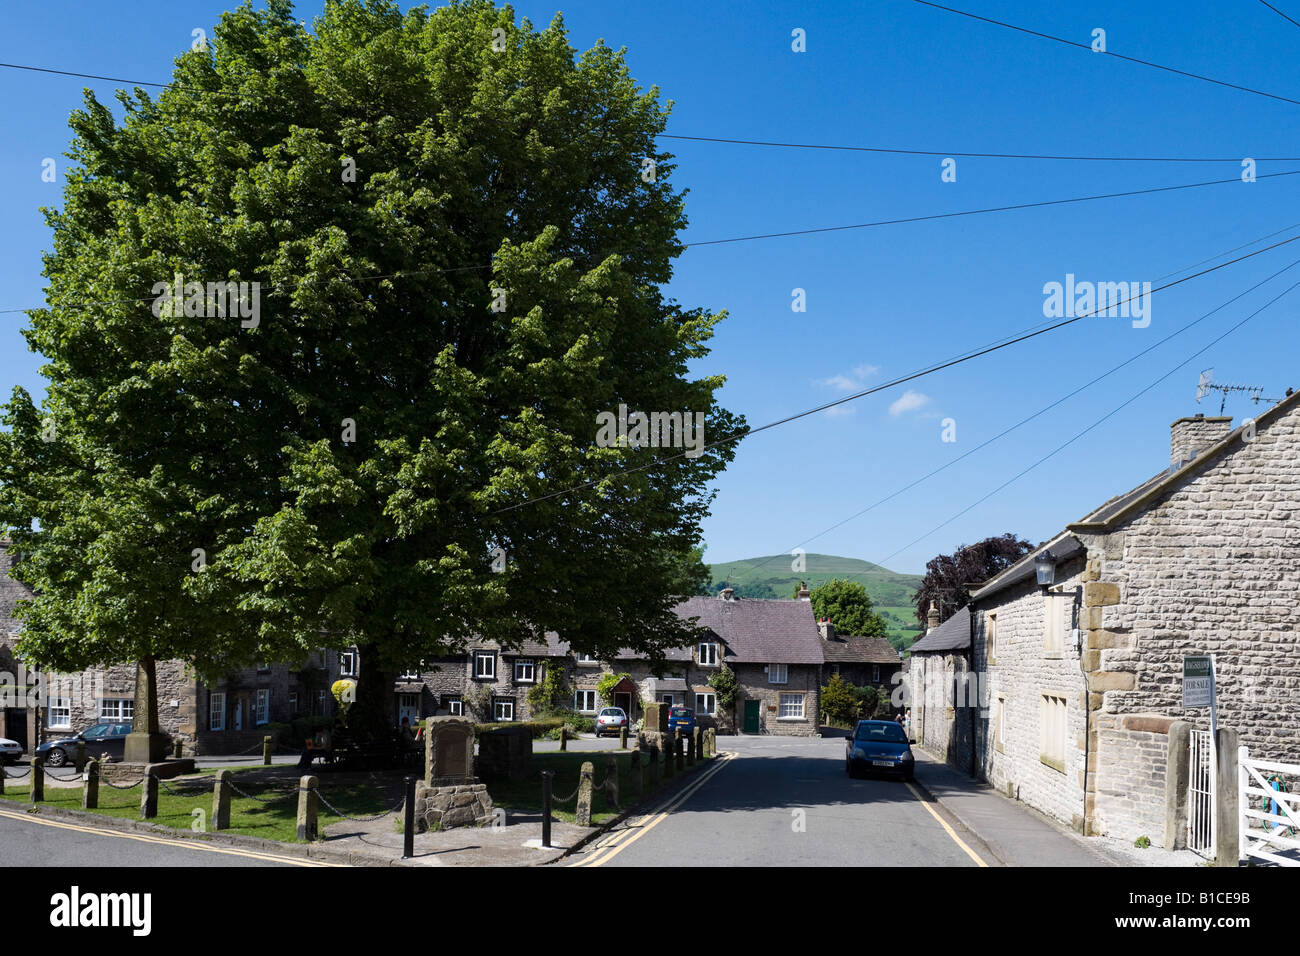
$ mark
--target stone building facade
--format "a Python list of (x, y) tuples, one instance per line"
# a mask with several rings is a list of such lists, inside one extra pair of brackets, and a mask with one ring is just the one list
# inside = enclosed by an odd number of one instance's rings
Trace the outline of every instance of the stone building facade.
[[(1300, 753), (1300, 394), (1290, 396), (1233, 432), (1225, 418), (1185, 418), (1172, 423), (1170, 467), (1072, 525), (1041, 549), (973, 592), (971, 599), (975, 663), (990, 673), (988, 711), (976, 722), (980, 772), (992, 782), (1084, 832), (1161, 843), (1169, 727), (1176, 718), (1208, 730), (1209, 709), (1182, 710), (1182, 664), (1186, 656), (1212, 654), (1216, 659), (1219, 724), (1238, 730), (1242, 742), (1260, 759), (1297, 762)], [(1053, 558), (1056, 579), (1046, 598), (1034, 580), (1034, 561), (1046, 550)]]

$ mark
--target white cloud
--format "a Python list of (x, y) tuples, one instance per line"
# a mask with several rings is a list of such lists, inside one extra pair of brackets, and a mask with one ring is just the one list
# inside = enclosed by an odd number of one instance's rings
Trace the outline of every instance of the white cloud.
[(817, 383), (823, 386), (832, 388), (838, 391), (851, 392), (858, 389), (859, 383), (855, 382), (844, 375), (836, 375), (828, 379), (821, 380)]
[(853, 371), (855, 376), (859, 379), (865, 379), (874, 375), (880, 371), (880, 367), (868, 364), (862, 364), (855, 367)]
[(856, 413), (856, 406), (850, 403), (841, 404), (833, 406), (825, 410), (825, 414), (829, 417), (838, 417), (852, 415)]
[(897, 416), (906, 412), (917, 410), (929, 404), (932, 399), (928, 396), (909, 389), (889, 406), (889, 412), (891, 416)]
[(842, 392), (853, 392), (863, 390), (866, 380), (880, 371), (878, 366), (863, 363), (855, 366), (849, 374), (837, 374), (827, 379), (817, 380), (815, 384)]

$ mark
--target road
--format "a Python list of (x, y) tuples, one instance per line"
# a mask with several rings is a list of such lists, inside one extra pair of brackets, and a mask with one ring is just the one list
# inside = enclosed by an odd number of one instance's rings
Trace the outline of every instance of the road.
[[(561, 865), (598, 866), (763, 866), (786, 865), (849, 866), (965, 866), (998, 865), (978, 839), (926, 799), (919, 789), (898, 779), (849, 779), (844, 770), (843, 739), (755, 737), (720, 737), (718, 750), (735, 754), (700, 773), (708, 777), (690, 782), (667, 814), (653, 812), (630, 820)], [(916, 772), (923, 780), (926, 767), (919, 765)]]
[(84, 867), (88, 866), (133, 867), (177, 866), (196, 867), (245, 867), (317, 865), (313, 862), (278, 856), (260, 851), (167, 840), (141, 833), (92, 829), (71, 821), (29, 814), (12, 809), (13, 804), (0, 805), (0, 867)]

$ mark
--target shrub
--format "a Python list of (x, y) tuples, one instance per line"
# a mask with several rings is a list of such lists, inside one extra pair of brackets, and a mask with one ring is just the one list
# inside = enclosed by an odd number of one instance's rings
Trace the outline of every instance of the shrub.
[(837, 674), (831, 677), (829, 683), (821, 689), (821, 704), (823, 712), (831, 722), (843, 725), (851, 723), (858, 715), (858, 703), (851, 686)]

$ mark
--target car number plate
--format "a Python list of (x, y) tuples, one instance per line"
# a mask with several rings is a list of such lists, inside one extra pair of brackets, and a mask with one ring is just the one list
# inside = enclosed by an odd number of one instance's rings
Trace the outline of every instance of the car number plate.
[(889, 767), (894, 765), (892, 761), (882, 760), (872, 760), (872, 764), (875, 766)]

